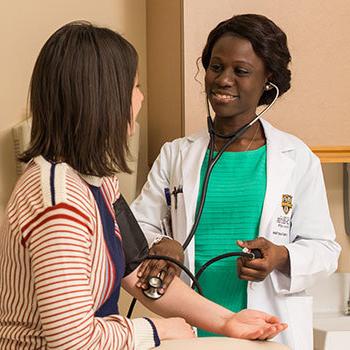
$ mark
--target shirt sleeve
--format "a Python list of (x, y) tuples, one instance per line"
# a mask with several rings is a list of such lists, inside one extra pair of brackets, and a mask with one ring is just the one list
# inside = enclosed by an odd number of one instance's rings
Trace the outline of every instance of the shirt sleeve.
[(130, 207), (146, 237), (149, 247), (158, 242), (166, 236), (161, 227), (161, 222), (167, 215), (169, 209), (166, 202), (164, 191), (164, 189), (170, 187), (169, 174), (171, 151), (170, 143), (165, 143), (162, 147), (160, 153), (154, 163), (147, 177), (147, 181), (143, 187), (141, 193), (133, 202)]
[(48, 349), (88, 349), (92, 350), (105, 349), (134, 349), (137, 343), (137, 349), (147, 349), (154, 346), (153, 328), (144, 320), (138, 321), (132, 321), (118, 315), (114, 315), (101, 318), (94, 316), (94, 305), (92, 289), (93, 279), (91, 275), (92, 266), (91, 247), (93, 234), (89, 218), (77, 208), (65, 203), (61, 203), (48, 208), (22, 228), (22, 241), (29, 253), (34, 287), (43, 333)]

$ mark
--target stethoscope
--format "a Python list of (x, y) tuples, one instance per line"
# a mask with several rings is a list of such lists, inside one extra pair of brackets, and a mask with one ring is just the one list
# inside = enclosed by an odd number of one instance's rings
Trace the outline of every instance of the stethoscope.
[[(199, 207), (196, 215), (194, 223), (188, 236), (183, 245), (184, 250), (188, 247), (197, 229), (202, 213), (204, 205), (210, 176), (213, 169), (215, 165), (228, 147), (244, 133), (256, 122), (270, 109), (277, 99), (279, 95), (279, 90), (278, 86), (270, 82), (267, 83), (265, 89), (269, 90), (273, 88), (277, 91), (272, 102), (256, 115), (254, 119), (240, 128), (240, 129), (233, 133), (228, 135), (221, 134), (215, 131), (212, 118), (210, 114), (210, 110), (208, 97), (206, 98), (208, 115), (207, 120), (208, 131), (210, 136), (209, 147), (209, 151), (208, 164), (204, 178), (202, 186), (202, 190)], [(215, 137), (227, 139), (226, 143), (222, 147), (218, 153), (214, 157)]]
[[(188, 236), (183, 245), (184, 250), (187, 248), (194, 236), (198, 226), (203, 210), (210, 176), (215, 165), (228, 147), (242, 135), (270, 109), (277, 99), (279, 95), (279, 87), (273, 83), (268, 82), (265, 87), (266, 92), (274, 88), (276, 92), (275, 96), (271, 103), (255, 116), (253, 120), (243, 126), (235, 132), (229, 135), (225, 135), (215, 131), (212, 118), (210, 112), (209, 100), (207, 95), (206, 101), (208, 114), (207, 121), (208, 130), (210, 137), (209, 146), (208, 144), (209, 151), (208, 164), (204, 178), (199, 206), (197, 212), (194, 223)], [(259, 249), (247, 250), (243, 249), (243, 252), (229, 252), (213, 258), (206, 262), (198, 271), (194, 276), (189, 269), (177, 260), (167, 256), (154, 255), (146, 257), (145, 259), (160, 259), (169, 261), (180, 267), (189, 277), (192, 281), (192, 289), (196, 288), (199, 294), (203, 295), (202, 289), (199, 284), (198, 280), (202, 273), (212, 264), (223, 259), (234, 256), (242, 256), (251, 259), (262, 258), (262, 255)], [(148, 298), (157, 299), (163, 295), (159, 293), (159, 290), (162, 286), (162, 279), (160, 275), (149, 277), (148, 282), (149, 288), (142, 291)], [(218, 153), (214, 157), (215, 138), (217, 137), (222, 138), (227, 140)], [(131, 317), (132, 312), (137, 299), (133, 299), (129, 309), (127, 317)]]

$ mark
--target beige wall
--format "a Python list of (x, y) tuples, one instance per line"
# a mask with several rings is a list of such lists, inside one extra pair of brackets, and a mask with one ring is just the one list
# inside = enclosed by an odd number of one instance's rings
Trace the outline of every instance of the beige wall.
[[(34, 63), (40, 49), (49, 36), (62, 25), (70, 21), (81, 19), (88, 20), (98, 25), (107, 26), (118, 31), (133, 43), (140, 55), (140, 79), (143, 91), (146, 95), (146, 0), (72, 0), (50, 1), (39, 0), (23, 1), (15, 0), (11, 2), (5, 1), (0, 1), (0, 24), (1, 40), (0, 73), (1, 80), (0, 87), (0, 217), (16, 179), (14, 154), (12, 149), (11, 128), (25, 118), (27, 93), (30, 77)], [(139, 159), (139, 188), (143, 183), (148, 170), (147, 161), (147, 103), (145, 102), (139, 118), (141, 126), (141, 145)]]
[(347, 16), (350, 12), (350, 2), (346, 0), (324, 1), (312, 0), (307, 1), (255, 0), (248, 1), (242, 0), (219, 0), (215, 1), (207, 0), (183, 0), (184, 5), (184, 50), (186, 54), (184, 83), (185, 89), (185, 133), (193, 132), (201, 127), (205, 126), (205, 108), (203, 90), (199, 84), (193, 78), (197, 71), (195, 62), (205, 44), (206, 38), (210, 30), (220, 21), (238, 13), (257, 13), (266, 15), (277, 23), (287, 34), (292, 57), (292, 88), (278, 101), (266, 118), (279, 127), (298, 136), (311, 145), (350, 145), (350, 119), (348, 115), (350, 108), (350, 66), (349, 62), (350, 52), (350, 25)]
[[(184, 119), (185, 135), (204, 127), (206, 114), (204, 88), (194, 79), (197, 69), (195, 62), (205, 44), (208, 33), (218, 22), (238, 13), (257, 13), (267, 15), (284, 29), (287, 34), (292, 57), (292, 88), (279, 100), (266, 117), (276, 126), (301, 138), (310, 146), (321, 145), (350, 145), (350, 119), (348, 115), (350, 108), (350, 66), (349, 62), (350, 52), (350, 25), (347, 16), (350, 12), (350, 3), (346, 0), (322, 1), (322, 7), (318, 0), (301, 1), (259, 0), (246, 1), (242, 0), (183, 0), (184, 28), (183, 42), (185, 55), (184, 70)], [(338, 241), (344, 246), (340, 261), (340, 271), (350, 271), (350, 237), (345, 234), (342, 192), (342, 168), (340, 164), (324, 165), (325, 179), (332, 217), (335, 225)], [(203, 82), (203, 71), (197, 78)]]

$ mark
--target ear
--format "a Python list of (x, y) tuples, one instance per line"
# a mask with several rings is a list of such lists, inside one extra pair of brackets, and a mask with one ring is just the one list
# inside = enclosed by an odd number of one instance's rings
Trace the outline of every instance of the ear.
[(270, 72), (269, 72), (266, 77), (264, 89), (264, 91), (268, 91), (272, 89), (273, 88), (270, 83), (269, 81), (272, 77), (272, 73)]
[(272, 72), (269, 72), (265, 73), (265, 83), (266, 83), (270, 80), (272, 79), (273, 73)]

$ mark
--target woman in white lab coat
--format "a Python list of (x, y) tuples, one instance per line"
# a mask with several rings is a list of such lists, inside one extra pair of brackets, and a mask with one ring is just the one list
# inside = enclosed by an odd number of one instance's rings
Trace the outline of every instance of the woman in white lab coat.
[[(204, 281), (204, 294), (217, 302), (220, 289), (228, 290), (227, 280), (232, 288), (229, 298), (242, 300), (235, 307), (260, 309), (277, 315), (290, 327), (276, 339), (296, 350), (312, 350), (312, 298), (304, 291), (318, 278), (329, 274), (335, 271), (340, 250), (330, 217), (320, 162), (304, 143), (295, 137), (276, 129), (263, 119), (254, 124), (224, 152), (222, 158), (216, 164), (210, 177), (206, 201), (196, 234), (185, 252), (185, 261), (192, 271), (197, 271), (201, 263), (219, 254), (237, 250), (237, 248), (260, 249), (263, 255), (261, 259), (238, 259), (236, 265), (231, 261), (224, 266), (212, 267)], [(289, 53), (286, 36), (282, 30), (266, 17), (258, 15), (238, 15), (218, 24), (210, 34), (202, 55), (202, 63), (206, 72), (205, 83), (208, 99), (215, 113), (213, 125), (216, 133), (231, 134), (255, 118), (257, 106), (271, 104), (277, 90), (271, 87), (277, 85), (280, 96), (290, 88)], [(174, 239), (183, 244), (190, 232), (195, 219), (204, 175), (208, 162), (209, 133), (205, 131), (164, 144), (153, 166), (142, 192), (132, 205), (132, 209), (148, 240), (152, 253), (181, 257), (181, 250), (178, 243), (162, 238), (164, 233), (164, 219), (171, 214), (171, 233)], [(139, 285), (144, 287), (146, 276), (156, 274), (166, 263), (153, 261), (145, 264), (139, 275)], [(219, 151), (226, 140), (215, 136), (215, 151)], [(166, 286), (175, 271), (167, 264)], [(215, 288), (217, 292), (206, 293), (206, 289)], [(229, 308), (226, 294), (223, 304)], [(164, 194), (169, 190), (170, 196)]]

